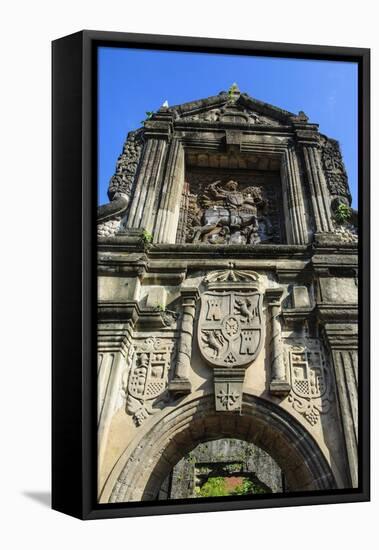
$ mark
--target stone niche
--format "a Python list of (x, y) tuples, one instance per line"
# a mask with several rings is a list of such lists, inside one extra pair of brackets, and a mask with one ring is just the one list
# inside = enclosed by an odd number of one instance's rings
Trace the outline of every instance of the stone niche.
[(283, 214), (282, 184), (280, 170), (280, 160), (274, 157), (234, 152), (228, 154), (196, 152), (192, 151), (187, 154), (185, 160), (185, 179), (181, 201), (176, 242), (182, 243), (231, 244), (272, 244), (286, 242)]

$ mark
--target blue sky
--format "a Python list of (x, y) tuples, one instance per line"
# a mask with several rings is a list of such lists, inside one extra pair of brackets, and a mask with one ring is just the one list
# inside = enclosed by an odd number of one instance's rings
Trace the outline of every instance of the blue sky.
[(153, 51), (135, 49), (101, 47), (99, 51), (98, 64), (99, 163), (98, 168), (99, 204), (108, 203), (107, 192), (109, 180), (113, 173), (127, 133), (139, 127), (147, 111), (156, 111), (166, 99), (170, 106), (218, 94), (221, 90), (228, 90), (232, 83), (236, 82), (241, 90), (255, 98), (295, 113), (302, 110), (309, 116), (311, 122), (318, 123), (321, 132), (340, 142), (353, 199), (353, 206), (357, 208), (357, 140), (358, 110), (357, 63), (306, 60), (179, 52)]

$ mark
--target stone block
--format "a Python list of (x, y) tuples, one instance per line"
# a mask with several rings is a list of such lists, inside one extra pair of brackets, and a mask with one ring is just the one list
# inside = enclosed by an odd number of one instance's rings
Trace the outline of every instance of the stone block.
[(167, 295), (167, 290), (163, 287), (152, 287), (148, 292), (146, 300), (146, 307), (158, 308), (162, 310), (166, 309)]
[(322, 299), (323, 302), (332, 303), (332, 302), (339, 303), (357, 303), (358, 299), (358, 289), (354, 278), (350, 277), (322, 277), (320, 280), (320, 287)]
[(270, 393), (279, 396), (285, 396), (289, 393), (291, 388), (288, 382), (284, 380), (272, 380), (270, 384)]
[(308, 308), (311, 306), (310, 301), (308, 290), (306, 286), (294, 286), (292, 292), (292, 298), (293, 306), (295, 309), (302, 308)]

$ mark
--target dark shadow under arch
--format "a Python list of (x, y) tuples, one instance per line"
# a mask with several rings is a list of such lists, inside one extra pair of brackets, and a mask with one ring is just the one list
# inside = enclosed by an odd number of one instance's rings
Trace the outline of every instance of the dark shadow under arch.
[(244, 394), (242, 410), (241, 414), (216, 412), (214, 408), (214, 396), (210, 395), (191, 400), (164, 414), (158, 420), (143, 436), (136, 444), (135, 448), (120, 459), (124, 461), (121, 472), (113, 485), (109, 502), (119, 502), (152, 500), (156, 498), (163, 481), (178, 461), (201, 442), (227, 437), (231, 437), (248, 441), (260, 447), (271, 455), (285, 474), (289, 491), (324, 490), (336, 488), (336, 484), (330, 467), (317, 443), (305, 428), (287, 412), (275, 404), (255, 396)]

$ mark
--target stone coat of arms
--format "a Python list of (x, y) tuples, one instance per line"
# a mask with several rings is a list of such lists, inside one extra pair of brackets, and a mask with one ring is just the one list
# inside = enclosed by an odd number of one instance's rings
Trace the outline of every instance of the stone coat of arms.
[(228, 270), (211, 272), (205, 277), (204, 284), (208, 287), (201, 295), (201, 305), (198, 323), (198, 342), (201, 355), (208, 364), (213, 367), (214, 379), (215, 411), (240, 411), (242, 406), (243, 385), (246, 368), (255, 360), (261, 349), (264, 337), (263, 330), (262, 294), (259, 290), (259, 275), (254, 272), (241, 271), (235, 268), (234, 264), (230, 262)]
[(126, 397), (126, 409), (128, 413), (132, 415), (136, 424), (140, 425), (149, 414), (153, 414), (156, 403), (164, 394), (168, 381), (168, 372), (170, 367), (171, 355), (173, 349), (173, 345), (170, 341), (150, 337), (143, 342), (136, 346), (133, 364), (125, 389)]
[(331, 383), (325, 360), (320, 346), (317, 341), (308, 340), (307, 345), (294, 345), (289, 349), (288, 356), (291, 381), (291, 392), (289, 396), (289, 401), (292, 402), (295, 410), (303, 415), (312, 426), (318, 422), (320, 414), (328, 411), (332, 399), (331, 390)]
[(201, 295), (201, 307), (198, 325), (198, 341), (202, 357), (211, 365), (217, 367), (243, 367), (255, 360), (261, 348), (263, 337), (262, 306), (262, 295), (254, 289), (250, 290), (230, 288), (230, 290), (224, 289), (209, 289)]

